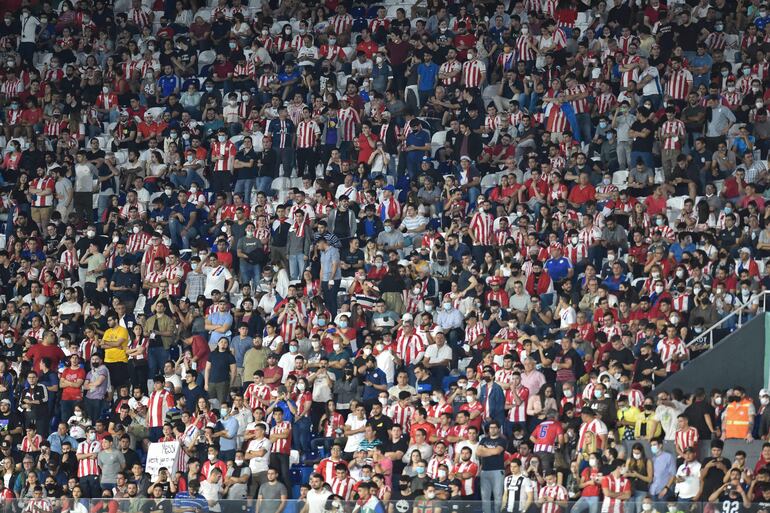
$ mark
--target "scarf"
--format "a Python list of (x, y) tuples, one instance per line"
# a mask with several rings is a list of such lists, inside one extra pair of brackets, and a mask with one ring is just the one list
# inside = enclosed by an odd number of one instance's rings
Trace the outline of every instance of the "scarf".
[(303, 238), (305, 230), (306, 224), (305, 222), (301, 223), (302, 224), (299, 223), (295, 220), (290, 230), (291, 231), (295, 232), (295, 235), (299, 238)]

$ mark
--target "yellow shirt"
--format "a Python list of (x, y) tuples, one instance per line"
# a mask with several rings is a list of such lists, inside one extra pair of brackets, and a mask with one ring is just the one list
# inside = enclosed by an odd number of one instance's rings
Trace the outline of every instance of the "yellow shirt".
[(128, 344), (128, 339), (129, 335), (127, 329), (121, 326), (117, 326), (114, 328), (110, 328), (105, 331), (103, 339), (107, 342), (114, 342), (122, 339), (122, 345), (118, 347), (113, 347), (105, 349), (104, 363), (128, 362), (128, 358), (126, 351)]

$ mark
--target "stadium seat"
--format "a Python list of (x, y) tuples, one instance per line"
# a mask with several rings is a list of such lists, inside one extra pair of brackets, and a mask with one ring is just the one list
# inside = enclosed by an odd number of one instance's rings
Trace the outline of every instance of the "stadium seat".
[(418, 89), (418, 85), (410, 85), (406, 86), (404, 94), (405, 101), (408, 105), (412, 104), (418, 108), (421, 106)]
[(212, 15), (211, 9), (205, 7), (201, 7), (195, 14), (195, 17), (199, 16), (207, 23), (211, 21), (211, 13)]
[(216, 52), (213, 50), (206, 50), (200, 54), (198, 61), (198, 65), (199, 73), (203, 70), (204, 67), (210, 65), (215, 61), (216, 57)]

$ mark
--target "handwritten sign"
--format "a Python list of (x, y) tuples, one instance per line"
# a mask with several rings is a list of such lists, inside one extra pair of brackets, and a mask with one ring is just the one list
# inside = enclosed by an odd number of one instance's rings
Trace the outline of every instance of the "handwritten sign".
[(160, 468), (165, 468), (169, 471), (169, 476), (173, 476), (176, 471), (180, 454), (180, 446), (178, 441), (166, 442), (151, 443), (149, 446), (145, 469), (151, 476), (153, 481), (157, 478)]

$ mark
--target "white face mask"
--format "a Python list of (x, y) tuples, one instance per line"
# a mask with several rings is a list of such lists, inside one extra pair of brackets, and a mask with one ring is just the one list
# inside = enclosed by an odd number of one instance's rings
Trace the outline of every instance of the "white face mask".
[(466, 400), (469, 404), (470, 403), (474, 402), (475, 398), (475, 397), (471, 395), (467, 395), (469, 396), (466, 396)]
[(210, 462), (214, 462), (216, 460), (216, 456), (214, 455), (208, 455), (208, 461)]
[(529, 32), (529, 28), (527, 27), (521, 27), (521, 34), (523, 35), (527, 35)]
[(664, 289), (663, 286), (656, 286), (655, 289), (656, 294), (660, 294), (662, 293)]
[(335, 352), (340, 350), (341, 348), (340, 344), (333, 344), (333, 349)]
[(651, 511), (652, 509), (652, 504), (647, 503), (643, 503), (645, 504), (642, 504), (642, 509), (645, 511)]
[(370, 348), (365, 348), (363, 349), (363, 353), (366, 357), (367, 356), (371, 355), (372, 352)]
[(764, 396), (760, 398), (760, 402), (762, 405), (766, 405), (770, 403), (770, 398)]
[(608, 262), (612, 262), (615, 261), (616, 256), (613, 254), (608, 254), (607, 257)]
[(306, 388), (304, 383), (298, 383), (296, 386), (298, 391), (304, 391)]
[(564, 389), (563, 392), (564, 397), (569, 399), (570, 398), (574, 395), (573, 394), (572, 390), (568, 389)]
[(235, 459), (234, 461), (236, 465), (240, 466), (243, 465), (244, 461), (243, 459)]
[(95, 237), (96, 233), (94, 230), (88, 230), (86, 233), (86, 234), (88, 238), (92, 238)]

